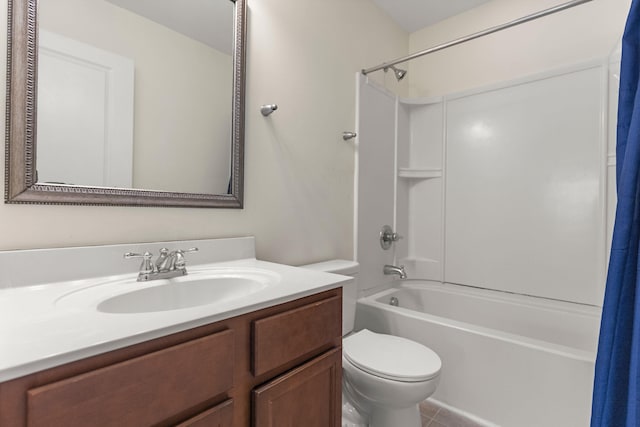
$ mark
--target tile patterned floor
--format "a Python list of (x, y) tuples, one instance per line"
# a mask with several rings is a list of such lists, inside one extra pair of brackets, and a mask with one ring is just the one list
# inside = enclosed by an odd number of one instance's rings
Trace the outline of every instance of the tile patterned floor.
[(436, 404), (430, 400), (426, 400), (420, 404), (420, 409), (422, 420), (422, 427), (482, 427), (481, 425), (463, 416), (453, 412)]

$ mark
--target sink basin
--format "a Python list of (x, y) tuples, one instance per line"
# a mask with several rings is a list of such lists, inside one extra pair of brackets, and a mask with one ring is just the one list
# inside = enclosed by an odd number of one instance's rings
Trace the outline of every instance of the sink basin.
[(224, 303), (253, 294), (278, 281), (278, 275), (267, 271), (249, 270), (216, 269), (191, 272), (187, 275), (169, 279), (155, 280), (144, 282), (137, 282), (135, 278), (130, 278), (104, 282), (75, 291), (60, 297), (55, 304), (61, 306), (76, 307), (88, 304), (105, 313), (145, 313), (187, 309), (206, 305)]
[(216, 302), (222, 302), (248, 295), (264, 288), (264, 284), (247, 278), (239, 277), (217, 277), (173, 283), (169, 283), (137, 290), (112, 297), (98, 304), (97, 309), (102, 312), (115, 313), (127, 313), (164, 311), (181, 309), (210, 304)]

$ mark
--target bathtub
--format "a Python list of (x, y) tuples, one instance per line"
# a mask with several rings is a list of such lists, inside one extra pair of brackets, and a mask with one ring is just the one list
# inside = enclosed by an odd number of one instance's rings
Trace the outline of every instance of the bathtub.
[[(581, 427), (589, 425), (594, 365), (601, 310), (595, 307), (424, 280), (405, 280), (395, 283), (394, 288), (357, 300), (356, 329), (366, 328), (378, 332), (402, 336), (424, 344), (438, 353), (443, 363), (440, 382), (434, 399), (487, 425), (510, 427)], [(391, 297), (397, 298), (398, 306), (390, 305)]]

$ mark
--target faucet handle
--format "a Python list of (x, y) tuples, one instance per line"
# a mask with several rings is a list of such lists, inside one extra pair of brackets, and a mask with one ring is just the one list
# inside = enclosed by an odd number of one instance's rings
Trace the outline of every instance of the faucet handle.
[(195, 247), (183, 250), (178, 250), (174, 251), (175, 257), (174, 262), (174, 266), (172, 266), (176, 269), (180, 269), (184, 270), (186, 267), (186, 261), (184, 255), (186, 253), (197, 252), (199, 249), (196, 247)]
[(125, 253), (124, 256), (125, 259), (142, 258), (142, 262), (140, 266), (140, 274), (148, 274), (153, 272), (153, 265), (151, 261), (152, 257), (151, 253), (147, 251), (142, 254), (129, 252)]
[(402, 236), (392, 230), (392, 229), (389, 225), (385, 225), (380, 232), (379, 236), (380, 240), (380, 244), (383, 250), (387, 250), (391, 247), (392, 243), (397, 241), (403, 238)]

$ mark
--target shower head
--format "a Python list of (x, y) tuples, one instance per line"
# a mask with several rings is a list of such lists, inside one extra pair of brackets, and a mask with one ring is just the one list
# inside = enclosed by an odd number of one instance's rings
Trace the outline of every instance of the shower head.
[(405, 76), (407, 74), (407, 70), (399, 69), (394, 67), (394, 74), (398, 81), (402, 80)]
[(384, 68), (384, 72), (387, 72), (390, 68), (392, 69), (397, 80), (399, 81), (403, 79), (407, 73), (407, 70), (399, 69), (392, 65), (389, 66)]

